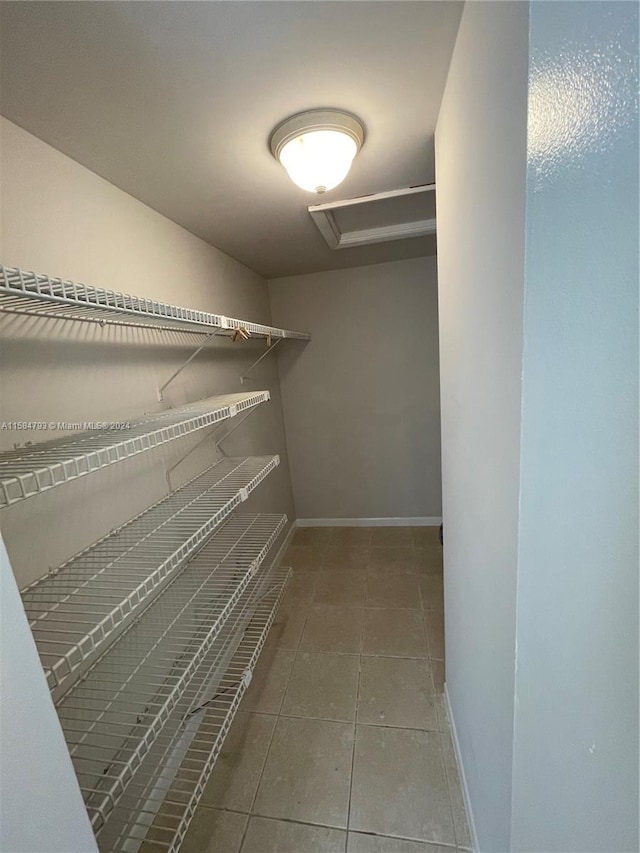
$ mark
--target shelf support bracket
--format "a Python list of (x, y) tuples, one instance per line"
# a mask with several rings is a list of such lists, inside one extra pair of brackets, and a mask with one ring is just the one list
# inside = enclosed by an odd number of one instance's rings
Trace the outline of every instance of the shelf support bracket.
[(201, 351), (205, 347), (217, 336), (223, 331), (217, 328), (214, 332), (207, 336), (202, 343), (192, 354), (164, 383), (158, 390), (158, 400), (162, 402), (164, 398), (164, 392), (167, 387), (195, 358)]
[(223, 436), (216, 440), (215, 445), (216, 450), (223, 454), (225, 456), (227, 455), (221, 446), (224, 441), (243, 424), (246, 419), (251, 416), (258, 407), (256, 405), (243, 414), (243, 416), (238, 419), (234, 419), (234, 425), (227, 430)]
[(274, 343), (270, 345), (262, 355), (249, 366), (245, 373), (240, 376), (240, 381), (242, 385), (244, 383), (245, 379), (249, 378), (249, 375), (254, 368), (268, 355), (274, 350), (283, 339), (284, 338), (278, 338)]
[[(227, 455), (221, 447), (222, 442), (234, 432), (259, 406), (254, 406), (247, 411), (239, 418), (234, 418), (234, 426), (227, 430), (225, 434), (215, 441), (215, 450), (226, 457)], [(172, 490), (170, 477), (173, 471), (198, 448), (210, 438), (211, 434), (207, 432), (201, 439), (166, 470), (166, 480), (170, 491)], [(221, 427), (221, 424), (216, 425)]]
[(167, 469), (165, 474), (168, 487), (170, 492), (172, 491), (172, 487), (170, 478), (173, 471), (200, 446), (211, 437), (211, 433), (207, 431), (205, 435), (198, 441), (184, 454), (172, 465)]

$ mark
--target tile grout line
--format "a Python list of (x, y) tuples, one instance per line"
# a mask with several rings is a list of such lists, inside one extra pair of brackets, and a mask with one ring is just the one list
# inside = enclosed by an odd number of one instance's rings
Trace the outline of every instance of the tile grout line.
[[(280, 718), (280, 712), (286, 691), (288, 686), (302, 636), (306, 622), (307, 616), (305, 611), (305, 615), (302, 628), (294, 654), (294, 658), (292, 666), (290, 670), (280, 704), (278, 714), (273, 716), (277, 718), (271, 734), (256, 786), (249, 809), (247, 821), (240, 844), (239, 853), (242, 853), (243, 848), (248, 830), (252, 817), (256, 815), (254, 810), (258, 794), (263, 778), (264, 772), (270, 752), (275, 734)], [(279, 648), (276, 647), (276, 653)]]
[[(422, 593), (422, 586), (420, 582), (420, 578), (417, 574), (418, 580), (418, 593), (420, 604), (420, 610), (424, 615), (425, 610), (424, 603), (424, 599)], [(414, 547), (414, 559), (415, 557), (415, 545)], [(417, 564), (416, 567), (417, 570)], [(428, 649), (429, 651), (429, 646)]]
[[(364, 546), (368, 552), (364, 570), (358, 569), (364, 576), (364, 593), (361, 605), (347, 605), (339, 603), (316, 602), (315, 597), (318, 591), (319, 573), (342, 575), (351, 574), (351, 570), (326, 569), (327, 552), (332, 543), (331, 539), (318, 546), (299, 546), (318, 549), (318, 565), (312, 569), (308, 566), (299, 569), (313, 578), (313, 591), (309, 601), (294, 599), (291, 603), (294, 609), (304, 610), (302, 622), (295, 648), (290, 649), (293, 653), (293, 663), (288, 673), (276, 715), (272, 714), (276, 719), (251, 803), (241, 841), (241, 850), (244, 846), (252, 817), (260, 817), (264, 819), (308, 826), (339, 830), (340, 827), (260, 814), (254, 810), (277, 727), (281, 719), (306, 719), (346, 724), (352, 721), (345, 721), (283, 713), (284, 702), (291, 683), (296, 663), (300, 654), (331, 654), (358, 658), (358, 679), (353, 724), (353, 740), (350, 771), (347, 819), (345, 830), (345, 853), (349, 843), (356, 745), (363, 662), (363, 657), (367, 656), (384, 660), (405, 659), (429, 663), (430, 677), (434, 694), (436, 690), (423, 594), (416, 556), (416, 542), (411, 543), (414, 556), (413, 572), (378, 571), (377, 574), (392, 576), (405, 575), (417, 577), (420, 608), (376, 607), (367, 606), (368, 579), (371, 574), (370, 552), (373, 547), (395, 547), (391, 546)], [(422, 628), (426, 645), (427, 657), (416, 657), (380, 653), (364, 654), (364, 624), (360, 633), (358, 653), (317, 650), (303, 650), (301, 646), (309, 616), (309, 608), (315, 606), (363, 611), (370, 610), (376, 611), (383, 610), (418, 612), (422, 614)], [(436, 730), (447, 788), (453, 828), (454, 844), (443, 842), (441, 846), (450, 848), (453, 853), (457, 846), (457, 839), (449, 774), (447, 770), (443, 741), (445, 734), (437, 726)], [(421, 731), (434, 733), (434, 729), (367, 724), (371, 727), (404, 731)], [(403, 836), (388, 836), (363, 830), (364, 834), (385, 838), (402, 840)], [(283, 647), (274, 646), (275, 651), (287, 650)], [(422, 840), (425, 845), (438, 845)], [(418, 840), (405, 837), (406, 842)], [(338, 547), (349, 547), (348, 543)], [(436, 716), (439, 721), (439, 715), (436, 708)], [(263, 713), (257, 710), (253, 713)]]
[(254, 814), (254, 808), (266, 764), (279, 719), (279, 715), (270, 715), (276, 717), (276, 721), (273, 727), (269, 740), (268, 748), (267, 748), (258, 779), (248, 812), (248, 817), (242, 837), (239, 852), (241, 853), (251, 820)]
[(450, 776), (445, 755), (444, 739), (446, 735), (441, 732), (440, 735), (440, 745), (447, 788), (448, 798), (451, 816), (453, 836), (456, 848), (458, 847), (458, 834), (456, 829), (456, 825), (451, 788)]
[[(421, 845), (421, 846), (437, 848), (444, 848), (454, 853), (459, 853), (457, 846), (448, 842), (437, 842), (429, 840), (419, 839), (414, 837), (387, 835), (370, 831), (358, 830), (353, 830), (359, 834), (375, 838), (389, 839), (395, 841), (403, 841)], [(461, 848), (461, 850), (466, 850), (466, 848)]]
[[(402, 731), (403, 732), (423, 732), (435, 734), (443, 734), (442, 730), (438, 728), (428, 728), (416, 726), (408, 726), (385, 724), (366, 722), (358, 722), (355, 724), (363, 727)], [(286, 720), (308, 720), (320, 722), (336, 723), (346, 725), (353, 723), (353, 720), (295, 714), (290, 714), (284, 713), (279, 715), (271, 714), (266, 714), (266, 712), (256, 712), (264, 715), (281, 717)], [(434, 696), (440, 694), (433, 693), (429, 696)]]
[[(379, 652), (341, 651), (332, 651), (309, 649), (298, 649), (302, 652), (306, 653), (348, 656), (357, 656), (361, 654), (365, 657), (370, 657), (386, 659), (396, 659), (419, 660), (431, 661), (440, 663), (444, 662), (442, 658), (430, 658), (423, 655), (399, 654), (386, 654)], [(296, 649), (281, 647), (272, 647), (282, 651), (287, 651), (296, 652)], [(355, 610), (357, 608), (350, 608)]]
[[(250, 814), (233, 809), (218, 809), (214, 807), (207, 806), (206, 808), (221, 811), (225, 811), (246, 816), (249, 818), (255, 817), (264, 820), (303, 826), (313, 828), (320, 828), (347, 833), (344, 828), (333, 825), (321, 823), (312, 823), (308, 821), (297, 820), (287, 817), (275, 817), (271, 815), (256, 813)], [(226, 851), (221, 851), (221, 853), (226, 853)]]
[(427, 659), (432, 660), (431, 651), (431, 646), (427, 624), (427, 621), (425, 615), (425, 611), (421, 612), (422, 617), (422, 621), (427, 651)]
[[(255, 811), (255, 804), (270, 751), (274, 735), (280, 719), (315, 719), (307, 717), (295, 717), (291, 715), (284, 715), (281, 713), (287, 691), (289, 687), (296, 662), (300, 653), (310, 653), (300, 648), (309, 612), (305, 612), (305, 616), (296, 647), (294, 650), (294, 660), (287, 679), (280, 703), (276, 721), (265, 758), (256, 790), (251, 804), (250, 815), (241, 844), (240, 853), (242, 849), (251, 817), (256, 816), (276, 820), (267, 816), (258, 815)], [(347, 826), (345, 829), (345, 853), (348, 840), (348, 814), (347, 816)], [(353, 766), (353, 751), (355, 747), (355, 719), (353, 724), (354, 732), (354, 746), (352, 749), (352, 760), (351, 769)], [(316, 603), (313, 599), (309, 602), (305, 602), (305, 609)], [(284, 820), (291, 823), (303, 823), (284, 818), (277, 818), (277, 820)], [(313, 592), (314, 599), (317, 588), (317, 576)], [(308, 823), (303, 825), (316, 826), (320, 826), (321, 824)], [(322, 571), (322, 560), (321, 560), (320, 567), (316, 572)], [(336, 827), (326, 826), (330, 829), (336, 829)], [(341, 722), (339, 721), (326, 721), (329, 722)], [(358, 673), (358, 683), (359, 681), (359, 671)]]
[[(221, 809), (215, 806), (203, 805), (204, 809), (208, 811), (223, 811), (249, 818), (253, 816), (269, 821), (285, 823), (304, 827), (325, 829), (348, 834), (344, 828), (322, 823), (316, 823), (284, 817), (275, 817), (260, 814), (250, 815), (246, 812), (231, 808)], [(429, 847), (445, 848), (454, 853), (458, 850), (456, 845), (449, 842), (437, 842), (430, 840), (419, 839), (415, 837), (398, 835), (387, 835), (365, 830), (352, 830), (357, 834), (396, 841), (403, 841), (415, 843)], [(466, 851), (471, 849), (462, 847), (459, 851)]]
[(305, 606), (305, 615), (296, 648), (292, 650), (294, 655), (293, 662), (287, 678), (278, 712), (278, 721), (281, 717), (290, 718), (294, 715), (283, 714), (282, 710), (285, 698), (291, 682), (292, 675), (294, 671), (298, 656), (302, 652), (304, 655), (305, 651), (300, 649), (300, 646), (304, 632), (308, 616), (306, 609), (309, 605)]
[(350, 773), (346, 829), (345, 846), (345, 853), (347, 852), (351, 818), (351, 807), (353, 787), (353, 781), (357, 732), (361, 680), (362, 674), (362, 663), (363, 633), (361, 636), (361, 651), (358, 661), (358, 680), (354, 713), (353, 740)]
[(363, 603), (363, 621), (359, 641), (360, 653), (358, 659), (358, 680), (354, 713), (353, 740), (350, 771), (348, 803), (345, 842), (345, 853), (348, 851), (351, 816), (351, 811), (355, 757), (357, 734), (357, 729), (360, 695), (360, 689), (362, 674), (362, 660), (364, 649), (364, 633), (365, 629), (364, 614), (366, 599), (368, 592), (368, 586), (365, 577), (365, 593)]

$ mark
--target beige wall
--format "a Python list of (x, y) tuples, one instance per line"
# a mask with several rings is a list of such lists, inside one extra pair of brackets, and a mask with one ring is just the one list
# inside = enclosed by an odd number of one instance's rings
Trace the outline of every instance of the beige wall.
[(441, 516), (436, 258), (420, 258), (398, 262), (270, 280), (269, 286), (274, 322), (311, 330), (313, 342), (296, 353), (292, 349), (279, 356), (280, 377), (297, 514), (299, 518), (358, 518), (437, 517)]
[(517, 566), (522, 343), (527, 100), (528, 4), (523, 2), (473, 2), (465, 5), (436, 129), (436, 160), (442, 423), (442, 447), (446, 650), (446, 678), (480, 850), (489, 853), (510, 850), (511, 781), (513, 750), (516, 578)]
[[(2, 120), (0, 142), (0, 257), (2, 263), (187, 306), (270, 323), (267, 285), (261, 277), (6, 120)], [(176, 333), (4, 316), (1, 321), (0, 421), (65, 421), (118, 419), (164, 408), (157, 398), (158, 387), (202, 340), (199, 336)], [(203, 437), (198, 434), (3, 510), (1, 521), (7, 548), (20, 586), (30, 582), (167, 493), (166, 471)], [(200, 355), (166, 391), (166, 407), (214, 394), (268, 388), (273, 400), (261, 406), (224, 446), (229, 454), (281, 454), (282, 463), (243, 508), (293, 513), (277, 371), (273, 357), (265, 359), (255, 372), (255, 379), (241, 386), (238, 377), (262, 350), (260, 342), (235, 345), (226, 338)], [(215, 460), (211, 437), (172, 472), (171, 487), (176, 487)], [(0, 431), (0, 449), (11, 449), (15, 441), (40, 441), (61, 435)]]

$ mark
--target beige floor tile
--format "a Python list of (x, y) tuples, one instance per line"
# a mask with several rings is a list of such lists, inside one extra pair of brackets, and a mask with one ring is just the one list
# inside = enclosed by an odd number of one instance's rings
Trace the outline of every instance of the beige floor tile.
[(374, 657), (362, 657), (359, 691), (357, 720), (359, 724), (405, 727), (419, 729), (438, 730), (438, 697), (434, 691), (429, 662), (424, 660)]
[(347, 853), (455, 853), (455, 849), (451, 847), (445, 847), (428, 843), (391, 838), (386, 836), (372, 835), (350, 832), (348, 838)]
[(368, 564), (368, 571), (377, 573), (384, 572), (398, 574), (412, 574), (416, 573), (415, 549), (410, 545), (399, 545), (397, 546), (375, 546), (370, 549), (370, 554)]
[(252, 804), (277, 718), (273, 716), (239, 711), (236, 716), (202, 796), (201, 804), (248, 812)]
[(294, 534), (292, 541), (292, 545), (297, 546), (313, 546), (324, 547), (328, 544), (332, 537), (333, 528), (323, 527), (312, 527), (308, 528), (298, 528)]
[(358, 690), (359, 656), (352, 655), (306, 652), (298, 652), (287, 688), (281, 713), (285, 715), (309, 717), (331, 720), (353, 721), (355, 717), (356, 703)]
[[(344, 853), (346, 833), (341, 830), (253, 816), (250, 821), (249, 826), (241, 853)], [(221, 848), (219, 853), (228, 853)]]
[(444, 693), (445, 675), (445, 665), (443, 660), (430, 660), (432, 676), (436, 693)]
[(350, 818), (350, 829), (448, 844), (455, 843), (449, 796), (439, 733), (381, 727), (357, 726), (353, 773)]
[(342, 572), (353, 571), (361, 571), (366, 569), (368, 562), (370, 549), (366, 546), (335, 546), (331, 545), (324, 551), (322, 568), (326, 571), (338, 571)]
[(367, 574), (366, 581), (366, 607), (372, 607), (414, 609), (421, 610), (420, 586), (418, 577), (414, 575), (378, 574)]
[(451, 734), (448, 732), (441, 735), (444, 759), (452, 807), (456, 842), (459, 847), (465, 848), (471, 848), (471, 840), (462, 792)]
[(345, 829), (347, 820), (354, 727), (347, 723), (280, 717), (276, 727), (255, 802), (254, 814), (321, 824)]
[(425, 618), (430, 655), (432, 659), (445, 660), (444, 619), (443, 612), (435, 610), (425, 611)]
[(318, 575), (315, 591), (314, 603), (341, 606), (351, 606), (360, 607), (364, 606), (365, 590), (365, 573), (354, 571), (347, 572), (327, 571), (322, 571)]
[(364, 617), (363, 653), (370, 655), (383, 655), (388, 656), (428, 658), (428, 650), (424, 624), (423, 613), (409, 610), (373, 609), (365, 609)]
[(358, 608), (336, 607), (321, 605), (315, 605), (308, 608), (308, 614), (299, 647), (299, 650), (347, 653), (357, 653), (361, 652), (364, 619), (363, 610)]
[(276, 647), (295, 650), (298, 646), (303, 630), (307, 614), (307, 607), (293, 605), (286, 606), (282, 605), (279, 609), (274, 623), (268, 635), (266, 642), (266, 647)]
[(332, 528), (331, 545), (348, 545), (352, 546), (356, 545), (365, 546), (369, 546), (371, 542), (373, 528), (369, 527), (356, 527), (340, 527)]
[(239, 853), (248, 817), (247, 815), (234, 812), (199, 807), (196, 811), (182, 845), (180, 849), (186, 853), (218, 853), (223, 850), (227, 853)]
[(440, 547), (439, 532), (439, 526), (416, 526), (411, 528), (413, 543), (417, 546), (436, 546)]
[(251, 683), (242, 700), (242, 710), (274, 714), (279, 713), (283, 698), (295, 657), (295, 652), (291, 650), (279, 649), (275, 647), (268, 647), (263, 650), (254, 671)]
[(443, 552), (439, 545), (424, 547), (418, 546), (414, 547), (414, 556), (416, 568), (419, 573), (430, 574), (442, 576), (443, 572)]
[(386, 527), (375, 527), (372, 532), (371, 542), (372, 546), (390, 546), (413, 545), (412, 527), (402, 527), (388, 526)]
[(420, 588), (422, 601), (422, 606), (424, 610), (432, 610), (443, 611), (444, 605), (444, 597), (443, 580), (442, 576), (427, 574), (421, 574), (419, 577)]
[(296, 604), (296, 605), (310, 603), (314, 596), (317, 578), (317, 572), (294, 572), (289, 580), (283, 600), (283, 605), (287, 607)]
[(288, 549), (281, 561), (281, 565), (290, 567), (297, 571), (316, 571), (320, 569), (322, 562), (324, 549), (316, 546), (291, 545)]

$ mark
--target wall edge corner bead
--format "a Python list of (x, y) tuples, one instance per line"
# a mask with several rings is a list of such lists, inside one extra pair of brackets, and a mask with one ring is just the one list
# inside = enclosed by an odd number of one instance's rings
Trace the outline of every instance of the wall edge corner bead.
[[(98, 848), (103, 853), (136, 853), (145, 842), (174, 853), (179, 849), (271, 627), (291, 571), (277, 566), (290, 524), (285, 514), (238, 514), (238, 507), (281, 462), (278, 454), (262, 456), (223, 457), (142, 512), (20, 591), (22, 602)], [(0, 508), (17, 505), (44, 492), (188, 435), (236, 418), (236, 426), (272, 395), (268, 390), (219, 395), (132, 419), (126, 434), (119, 430), (77, 432), (60, 439), (0, 453)], [(268, 350), (284, 339), (310, 340), (307, 334), (193, 310), (0, 266), (0, 313), (193, 332), (264, 338)]]

